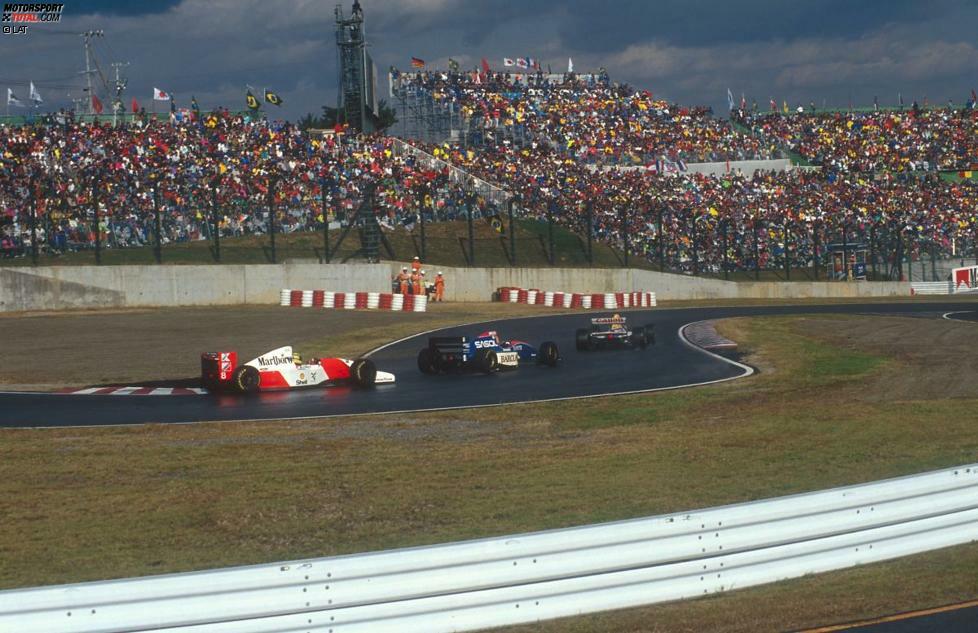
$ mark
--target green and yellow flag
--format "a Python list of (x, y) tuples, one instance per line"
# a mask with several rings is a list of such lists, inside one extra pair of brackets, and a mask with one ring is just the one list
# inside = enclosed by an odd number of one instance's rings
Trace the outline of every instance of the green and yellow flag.
[(283, 102), (281, 98), (277, 94), (270, 90), (266, 88), (264, 95), (265, 101), (272, 104), (277, 106), (281, 106)]
[(255, 110), (259, 109), (260, 105), (259, 103), (249, 89), (246, 95), (246, 102), (249, 109)]

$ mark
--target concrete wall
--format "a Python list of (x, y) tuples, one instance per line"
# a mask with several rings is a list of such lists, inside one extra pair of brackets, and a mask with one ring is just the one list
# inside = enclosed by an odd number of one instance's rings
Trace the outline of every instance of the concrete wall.
[(53, 310), (71, 308), (243, 304), (277, 304), (281, 288), (327, 288), (339, 290), (390, 291), (388, 265), (350, 264), (321, 265), (317, 263), (289, 262), (281, 265), (148, 266), (88, 266), (0, 268), (0, 311)]
[[(0, 267), (0, 312), (115, 307), (198, 305), (277, 304), (281, 289), (323, 289), (339, 291), (389, 291), (391, 278), (400, 268), (402, 263), (321, 265), (313, 262), (291, 262), (280, 265), (136, 266)], [(446, 276), (446, 298), (450, 301), (487, 301), (498, 287), (508, 286), (570, 292), (655, 291), (659, 299), (700, 299), (745, 298), (781, 299), (819, 297), (909, 296), (910, 283), (756, 282), (734, 282), (632, 269), (478, 268), (429, 267), (430, 278), (440, 269)]]

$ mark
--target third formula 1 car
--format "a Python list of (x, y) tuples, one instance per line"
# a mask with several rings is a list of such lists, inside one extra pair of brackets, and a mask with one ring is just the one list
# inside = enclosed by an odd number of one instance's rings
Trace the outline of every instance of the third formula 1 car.
[(618, 314), (609, 317), (591, 318), (591, 328), (583, 328), (576, 330), (575, 343), (578, 351), (587, 351), (607, 347), (628, 347), (644, 349), (649, 345), (654, 345), (655, 337), (652, 325), (641, 326), (630, 329), (627, 325), (626, 318)]
[(420, 350), (417, 358), (419, 369), (426, 374), (436, 374), (442, 372), (468, 370), (490, 373), (504, 369), (514, 369), (528, 362), (534, 362), (554, 367), (560, 358), (557, 346), (552, 342), (544, 342), (537, 348), (523, 341), (502, 341), (496, 331), (486, 331), (471, 339), (467, 337), (430, 337), (427, 346)]
[(201, 355), (202, 385), (210, 391), (227, 391), (249, 393), (338, 384), (351, 384), (363, 387), (396, 381), (393, 374), (377, 370), (372, 360), (367, 359), (317, 358), (304, 363), (289, 345), (268, 352), (246, 363), (238, 365), (236, 352), (209, 352)]

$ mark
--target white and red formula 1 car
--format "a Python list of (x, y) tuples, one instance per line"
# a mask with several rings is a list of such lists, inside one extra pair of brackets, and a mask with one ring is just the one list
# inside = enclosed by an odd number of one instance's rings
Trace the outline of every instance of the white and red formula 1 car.
[(394, 374), (377, 370), (372, 360), (363, 358), (352, 360), (337, 358), (325, 358), (311, 359), (305, 364), (290, 346), (284, 346), (268, 352), (246, 363), (238, 365), (236, 352), (209, 352), (201, 355), (201, 370), (202, 386), (211, 391), (233, 391), (243, 393), (292, 389), (319, 385), (350, 384), (364, 387), (395, 382)]

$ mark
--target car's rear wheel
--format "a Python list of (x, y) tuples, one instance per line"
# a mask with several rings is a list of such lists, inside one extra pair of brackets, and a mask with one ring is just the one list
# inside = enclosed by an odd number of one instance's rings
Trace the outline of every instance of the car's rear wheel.
[(489, 374), (498, 369), (498, 358), (496, 353), (494, 350), (486, 349), (480, 349), (475, 356), (476, 367), (485, 373)]
[(647, 347), (648, 343), (646, 331), (644, 327), (637, 327), (632, 332), (632, 337), (631, 337), (633, 346), (643, 349)]
[(431, 350), (431, 348), (426, 347), (419, 350), (417, 361), (419, 369), (423, 374), (432, 375), (438, 373), (438, 357), (436, 353)]
[(575, 336), (576, 348), (579, 351), (586, 351), (591, 349), (590, 331), (586, 329), (578, 329)]
[(236, 368), (232, 375), (232, 383), (236, 390), (242, 393), (254, 393), (258, 391), (260, 383), (260, 375), (258, 370), (254, 367), (247, 365), (243, 365)]
[(552, 367), (556, 365), (559, 359), (559, 352), (556, 344), (548, 341), (541, 344), (538, 354), (538, 357), (541, 363)]
[(375, 364), (369, 359), (362, 358), (354, 360), (350, 368), (351, 377), (358, 386), (365, 387), (373, 386), (375, 384), (377, 371)]

